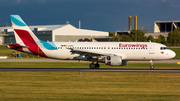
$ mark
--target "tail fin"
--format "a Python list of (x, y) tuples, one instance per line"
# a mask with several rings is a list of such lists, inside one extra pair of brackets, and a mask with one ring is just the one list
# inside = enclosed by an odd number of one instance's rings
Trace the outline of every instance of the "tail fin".
[(29, 28), (26, 24), (21, 18), (19, 15), (13, 15), (9, 16), (11, 17), (12, 26), (14, 30), (15, 34), (16, 42), (18, 43), (22, 43), (23, 42), (25, 44), (30, 42), (31, 43), (38, 42), (39, 40), (38, 39), (34, 34)]
[(26, 24), (21, 18), (19, 15), (10, 15), (11, 20), (13, 29), (14, 29), (15, 39), (16, 37), (16, 42), (21, 45), (24, 46), (28, 47), (28, 50), (32, 53), (37, 55), (46, 56), (40, 47), (43, 47), (40, 41), (30, 29)]

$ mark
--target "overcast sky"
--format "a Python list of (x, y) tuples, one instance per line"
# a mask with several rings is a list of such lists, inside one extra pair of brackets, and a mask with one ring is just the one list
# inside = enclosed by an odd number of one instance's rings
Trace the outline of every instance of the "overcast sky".
[(154, 21), (165, 21), (180, 20), (180, 0), (0, 0), (0, 26), (7, 25), (11, 26), (10, 15), (15, 14), (20, 15), (27, 25), (42, 25), (61, 24), (65, 24), (67, 20), (72, 26), (78, 27), (78, 21), (81, 20), (81, 28), (84, 29), (96, 30), (105, 31), (109, 31), (128, 30), (128, 16), (131, 15), (132, 17), (132, 28), (134, 28), (134, 15), (138, 15), (138, 29), (141, 29), (150, 30), (150, 32), (153, 32), (154, 26)]

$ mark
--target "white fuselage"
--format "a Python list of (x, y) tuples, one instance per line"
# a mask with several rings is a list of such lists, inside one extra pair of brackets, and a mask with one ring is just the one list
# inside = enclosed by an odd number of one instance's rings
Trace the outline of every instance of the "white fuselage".
[[(54, 42), (55, 46), (53, 47), (48, 47), (48, 49), (42, 46), (40, 46), (40, 47), (45, 54), (50, 58), (63, 59), (73, 59), (76, 57), (81, 56), (79, 55), (83, 56), (85, 54), (72, 54), (71, 49), (75, 50), (79, 50), (92, 53), (106, 54), (110, 54), (116, 56), (121, 56), (122, 58), (122, 60), (158, 60), (169, 59), (173, 58), (176, 54), (171, 50), (167, 49), (168, 48), (164, 45), (156, 43), (150, 42)], [(24, 51), (28, 52), (27, 49), (25, 49), (23, 48)]]

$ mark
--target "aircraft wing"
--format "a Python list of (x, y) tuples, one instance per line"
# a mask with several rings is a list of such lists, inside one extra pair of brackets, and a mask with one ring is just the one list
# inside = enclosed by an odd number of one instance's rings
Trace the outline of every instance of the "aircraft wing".
[(71, 51), (73, 55), (74, 54), (80, 54), (81, 56), (85, 56), (87, 58), (92, 58), (94, 56), (114, 56), (117, 54), (113, 54), (105, 52), (99, 52), (87, 50), (71, 49), (70, 53)]

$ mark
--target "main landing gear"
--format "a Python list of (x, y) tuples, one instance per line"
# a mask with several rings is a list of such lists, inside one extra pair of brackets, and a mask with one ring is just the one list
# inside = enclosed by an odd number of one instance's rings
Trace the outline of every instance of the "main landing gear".
[(98, 60), (96, 64), (95, 65), (93, 60), (92, 63), (89, 65), (90, 69), (99, 69), (100, 65), (98, 64)]
[(151, 64), (150, 69), (154, 69), (153, 62), (151, 59), (150, 62)]

